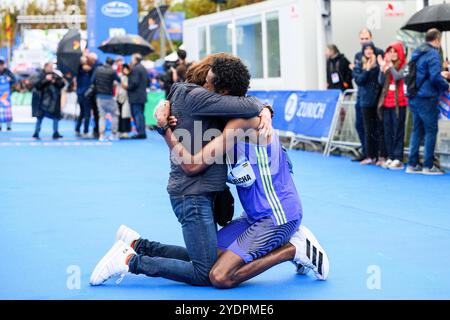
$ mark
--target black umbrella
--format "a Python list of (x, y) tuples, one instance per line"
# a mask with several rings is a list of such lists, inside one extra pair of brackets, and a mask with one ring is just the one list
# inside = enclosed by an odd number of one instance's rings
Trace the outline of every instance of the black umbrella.
[(411, 30), (421, 32), (425, 32), (431, 28), (436, 28), (441, 31), (450, 31), (450, 4), (443, 4), (433, 5), (424, 7), (423, 9), (415, 13), (407, 22), (401, 29)]
[(81, 47), (80, 42), (81, 39), (80, 34), (77, 30), (71, 28), (64, 36), (61, 40), (58, 45), (57, 52), (57, 64), (59, 69), (64, 73), (69, 71), (76, 74), (80, 65), (80, 59), (82, 55)]
[(104, 42), (101, 46), (98, 47), (102, 52), (107, 53), (122, 55), (126, 56), (131, 54), (138, 53), (144, 56), (154, 51), (154, 50), (148, 42), (138, 35), (126, 35), (124, 36), (119, 36), (113, 37)]

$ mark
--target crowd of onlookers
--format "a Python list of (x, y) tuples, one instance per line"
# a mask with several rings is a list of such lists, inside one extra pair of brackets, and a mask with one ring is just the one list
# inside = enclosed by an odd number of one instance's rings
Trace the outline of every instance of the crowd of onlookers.
[[(441, 42), (441, 31), (431, 28), (426, 34), (424, 43), (413, 51), (411, 57), (407, 62), (405, 48), (401, 42), (394, 42), (384, 50), (377, 48), (372, 40), (372, 32), (365, 27), (359, 34), (361, 50), (356, 53), (352, 63), (339, 51), (336, 45), (327, 45), (327, 81), (329, 89), (339, 89), (343, 91), (357, 87), (355, 128), (362, 145), (360, 155), (353, 160), (365, 165), (375, 165), (394, 170), (404, 169), (405, 122), (408, 106), (413, 119), (406, 173), (440, 174), (444, 172), (436, 165), (434, 153), (437, 138), (439, 110), (438, 99), (441, 94), (449, 90), (450, 75), (447, 64), (442, 57)], [(42, 121), (46, 117), (53, 120), (53, 139), (62, 138), (58, 130), (58, 122), (61, 117), (61, 89), (76, 91), (80, 111), (75, 128), (75, 136), (83, 138), (95, 138), (101, 141), (121, 139), (146, 139), (144, 109), (147, 98), (147, 89), (151, 87), (162, 89), (168, 94), (173, 83), (183, 81), (189, 65), (185, 50), (177, 50), (178, 61), (164, 63), (164, 72), (156, 77), (150, 77), (142, 63), (142, 56), (138, 54), (132, 55), (130, 64), (126, 64), (123, 58), (108, 58), (102, 64), (95, 53), (84, 53), (80, 60), (80, 66), (75, 77), (63, 75), (49, 62), (45, 64), (44, 68), (27, 80), (32, 91), (32, 115), (37, 118), (33, 139), (39, 139)], [(16, 82), (14, 75), (5, 65), (4, 59), (0, 59), (0, 75), (5, 75), (13, 86)], [(423, 163), (419, 164), (419, 150), (422, 140), (424, 141)], [(111, 136), (106, 136), (106, 118), (111, 119)], [(136, 134), (132, 135), (131, 118), (134, 119)], [(91, 119), (93, 117), (93, 127), (90, 135)], [(7, 122), (7, 129), (11, 130), (11, 124)]]
[[(186, 52), (181, 49), (177, 51), (178, 60), (164, 65), (164, 72), (157, 76), (151, 75), (142, 64), (142, 56), (138, 54), (131, 55), (131, 64), (125, 63), (125, 59), (119, 56), (115, 60), (107, 57), (104, 63), (100, 62), (97, 55), (92, 52), (85, 51), (80, 59), (80, 66), (76, 73), (67, 72), (63, 75), (60, 71), (55, 69), (53, 61), (45, 63), (42, 69), (26, 79), (28, 84), (27, 89), (32, 91), (32, 116), (37, 118), (33, 138), (39, 141), (42, 123), (45, 117), (53, 121), (53, 140), (63, 138), (59, 131), (59, 121), (62, 117), (61, 102), (62, 91), (75, 92), (80, 111), (75, 123), (75, 135), (80, 138), (93, 138), (102, 141), (122, 139), (146, 139), (146, 126), (144, 114), (144, 110), (147, 99), (147, 89), (155, 90), (162, 89), (168, 93), (173, 83), (183, 81), (187, 69), (189, 65), (186, 60)], [(16, 90), (18, 81), (12, 72), (6, 67), (4, 59), (0, 59), (0, 75), (7, 76), (12, 90)], [(111, 135), (107, 136), (107, 123), (109, 119)], [(131, 119), (133, 119), (136, 133), (132, 135), (132, 124)], [(11, 130), (11, 123), (7, 123), (7, 130)], [(93, 128), (89, 127), (93, 124)]]
[[(436, 164), (434, 154), (438, 130), (438, 119), (439, 115), (438, 102), (439, 96), (449, 90), (450, 75), (441, 54), (441, 31), (431, 28), (426, 34), (424, 43), (412, 52), (410, 62), (406, 60), (405, 48), (401, 42), (392, 43), (384, 50), (377, 48), (373, 42), (371, 31), (365, 28), (359, 34), (361, 50), (356, 53), (352, 63), (333, 45), (327, 46), (327, 78), (328, 88), (346, 90), (357, 86), (357, 94), (355, 107), (356, 115), (355, 127), (362, 145), (361, 156), (354, 159), (364, 165), (375, 165), (394, 170), (404, 169), (404, 152), (406, 107), (410, 109), (413, 122), (410, 143), (410, 148), (406, 171), (407, 173), (444, 174)], [(419, 164), (419, 149), (422, 139), (424, 143), (423, 163)]]

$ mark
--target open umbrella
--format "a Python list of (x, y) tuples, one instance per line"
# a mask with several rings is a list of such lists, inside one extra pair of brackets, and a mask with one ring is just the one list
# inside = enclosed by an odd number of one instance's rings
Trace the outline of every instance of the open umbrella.
[(80, 33), (74, 29), (70, 29), (64, 36), (60, 41), (58, 45), (57, 52), (57, 64), (59, 69), (65, 73), (69, 71), (75, 74), (77, 73), (80, 65), (80, 59), (82, 55), (81, 47), (80, 42)]
[(102, 52), (106, 53), (117, 54), (126, 56), (131, 54), (138, 53), (144, 56), (154, 51), (154, 50), (148, 42), (138, 35), (125, 35), (123, 36), (116, 36), (109, 39), (105, 41), (102, 45), (98, 47)]
[(443, 4), (433, 5), (424, 7), (423, 9), (415, 13), (407, 22), (401, 29), (411, 30), (421, 32), (425, 32), (431, 28), (436, 28), (441, 31), (450, 31), (450, 4)]

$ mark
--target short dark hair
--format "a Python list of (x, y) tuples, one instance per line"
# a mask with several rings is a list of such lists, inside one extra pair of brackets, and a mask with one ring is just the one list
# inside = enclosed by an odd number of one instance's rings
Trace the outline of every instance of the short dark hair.
[(182, 49), (178, 49), (177, 52), (177, 56), (178, 54), (179, 59), (184, 60), (185, 60), (187, 56), (187, 52), (186, 51)]
[(249, 86), (251, 77), (248, 69), (241, 60), (222, 58), (216, 58), (213, 63), (211, 67), (211, 72), (215, 75), (214, 80), (214, 87), (216, 92), (227, 91), (230, 95), (237, 96), (243, 96), (247, 93)]
[(106, 64), (112, 66), (114, 63), (114, 61), (111, 57), (107, 57), (106, 60)]
[(122, 65), (122, 70), (127, 69), (130, 71), (131, 69), (129, 65), (130, 64), (126, 64), (126, 63)]
[(442, 34), (441, 33), (438, 29), (434, 28), (430, 29), (426, 32), (425, 39), (426, 42), (431, 42), (437, 39), (441, 39)]

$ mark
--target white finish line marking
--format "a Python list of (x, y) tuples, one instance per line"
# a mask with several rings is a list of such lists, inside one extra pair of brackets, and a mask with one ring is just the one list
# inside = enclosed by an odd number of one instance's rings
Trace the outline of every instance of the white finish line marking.
[(80, 142), (74, 141), (60, 142), (32, 141), (28, 141), (20, 142), (12, 142), (14, 141), (2, 142), (0, 140), (0, 147), (20, 147), (24, 146), (39, 147), (74, 147), (72, 146), (79, 147), (103, 146), (110, 146), (114, 143), (110, 142), (101, 142), (97, 141), (87, 142)]

